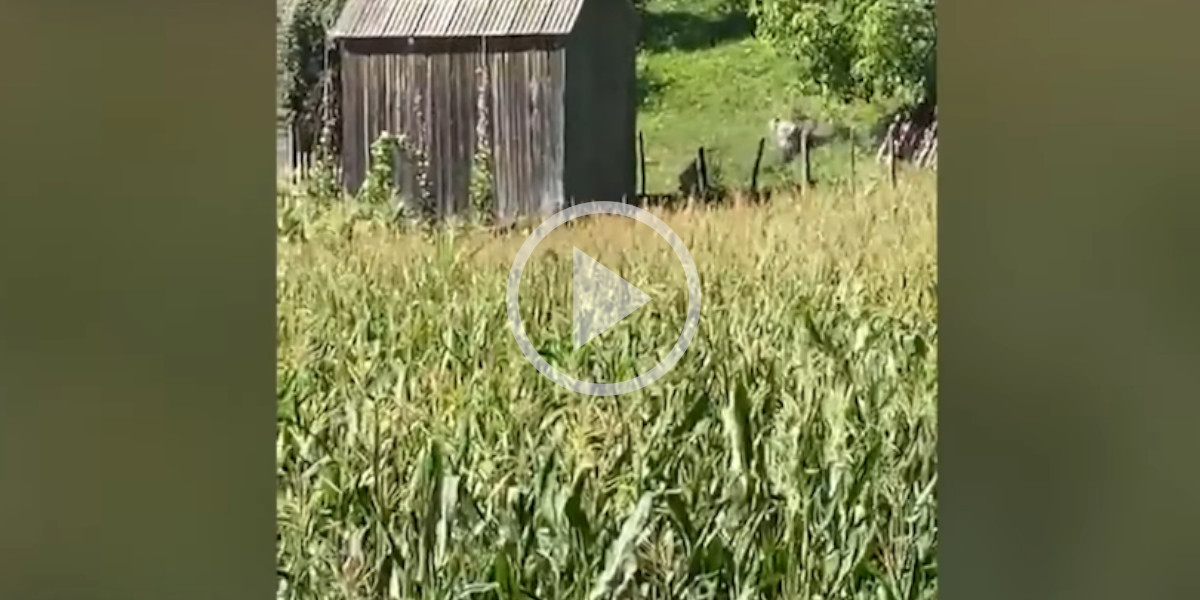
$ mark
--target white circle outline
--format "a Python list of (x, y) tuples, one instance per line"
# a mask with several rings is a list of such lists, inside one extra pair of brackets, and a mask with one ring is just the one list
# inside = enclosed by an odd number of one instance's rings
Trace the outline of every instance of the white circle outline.
[[(678, 235), (665, 223), (650, 212), (634, 205), (616, 202), (595, 201), (583, 203), (564, 209), (545, 220), (529, 235), (519, 250), (510, 270), (506, 298), (507, 315), (514, 338), (523, 354), (541, 374), (564, 388), (581, 394), (599, 396), (613, 396), (632, 392), (652, 384), (676, 365), (690, 344), (698, 328), (701, 303), (700, 279), (694, 260)], [(519, 291), (521, 275), (534, 249), (556, 228), (572, 220), (595, 214), (609, 214), (631, 218), (649, 226), (672, 247), (683, 268), (688, 288), (688, 312), (681, 335), (667, 356), (650, 370), (632, 379), (613, 383), (602, 383), (578, 380), (560, 371), (548, 363), (533, 346), (526, 333), (519, 311)]]

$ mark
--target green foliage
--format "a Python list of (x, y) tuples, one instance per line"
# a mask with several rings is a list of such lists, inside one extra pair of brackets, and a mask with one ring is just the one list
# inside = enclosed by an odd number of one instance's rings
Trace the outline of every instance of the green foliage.
[(477, 74), (479, 83), (477, 90), (477, 111), (478, 117), (475, 134), (476, 142), (471, 168), (469, 189), (470, 209), (472, 220), (478, 223), (488, 223), (494, 218), (495, 206), (494, 177), (491, 152), (491, 126), (489, 117), (490, 105), (488, 93), (489, 85), (488, 73), (486, 69), (480, 69)]
[(426, 208), (424, 198), (401, 198), (397, 184), (396, 166), (404, 156), (409, 164), (423, 165), (418, 158), (419, 153), (408, 136), (393, 134), (385, 131), (371, 144), (369, 169), (357, 196), (361, 217), (368, 219), (390, 212), (391, 222), (400, 225), (412, 225), (421, 220), (427, 220), (429, 215), (423, 213)]
[(359, 191), (357, 199), (364, 204), (379, 206), (390, 206), (398, 201), (395, 179), (395, 164), (399, 150), (404, 142), (403, 136), (383, 132), (370, 147), (369, 168), (365, 179)]
[(479, 223), (486, 223), (492, 220), (495, 203), (494, 186), (490, 156), (487, 151), (481, 150), (476, 152), (473, 158), (469, 188), (470, 212), (472, 221)]
[(326, 153), (322, 152), (315, 159), (311, 168), (302, 182), (306, 195), (316, 198), (339, 199), (342, 195), (342, 190), (333, 157)]
[(796, 60), (799, 68), (799, 92), (815, 95), (833, 104), (861, 101), (887, 105), (914, 105), (933, 93), (935, 84), (936, 29), (934, 0), (754, 0), (750, 9), (757, 19), (757, 34), (781, 53)]
[(345, 0), (299, 0), (289, 20), (283, 22), (277, 14), (277, 102), (280, 118), (284, 123), (304, 125), (306, 131), (315, 137), (327, 118), (322, 113), (325, 88), (331, 83), (336, 70), (337, 54), (329, 43), (327, 32), (336, 21)]

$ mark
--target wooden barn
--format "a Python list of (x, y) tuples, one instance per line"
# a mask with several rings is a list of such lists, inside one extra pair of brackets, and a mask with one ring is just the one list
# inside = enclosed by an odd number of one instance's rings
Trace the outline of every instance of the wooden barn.
[(630, 0), (348, 0), (331, 34), (340, 51), (342, 158), (344, 185), (356, 191), (366, 177), (372, 143), (384, 132), (404, 135), (419, 151), (401, 154), (397, 170), (398, 185), (405, 198), (423, 198), (438, 217), (459, 214), (469, 208), (473, 166), (479, 148), (487, 148), (491, 161), (493, 209), (499, 219), (549, 212), (582, 201), (632, 199), (635, 192), (636, 66), (637, 16)]

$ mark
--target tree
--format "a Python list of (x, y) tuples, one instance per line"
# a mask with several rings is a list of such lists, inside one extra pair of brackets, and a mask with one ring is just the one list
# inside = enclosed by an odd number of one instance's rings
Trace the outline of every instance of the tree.
[(799, 71), (798, 92), (818, 97), (833, 105), (862, 102), (895, 108), (914, 105), (932, 99), (935, 93), (936, 37), (935, 0), (751, 0), (750, 12), (756, 19), (756, 34), (781, 53), (796, 59)]
[(315, 143), (328, 115), (324, 114), (324, 105), (326, 88), (331, 85), (336, 75), (337, 54), (329, 43), (327, 33), (336, 20), (345, 0), (300, 0), (287, 22), (278, 22), (279, 49), (279, 101), (285, 123), (297, 128), (301, 147), (308, 149)]

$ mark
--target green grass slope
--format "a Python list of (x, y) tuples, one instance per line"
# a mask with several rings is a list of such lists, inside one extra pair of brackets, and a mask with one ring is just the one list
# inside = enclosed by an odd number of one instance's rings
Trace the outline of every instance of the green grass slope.
[[(711, 168), (729, 187), (748, 187), (759, 139), (768, 134), (767, 123), (772, 117), (789, 117), (793, 108), (805, 101), (792, 93), (796, 69), (789, 58), (777, 55), (769, 46), (753, 37), (751, 23), (743, 16), (730, 13), (719, 0), (649, 0), (642, 24), (643, 47), (638, 58), (639, 87), (641, 91), (638, 127), (645, 139), (647, 192), (672, 192), (677, 186), (677, 176), (703, 145)], [(850, 148), (846, 142), (816, 149), (812, 160), (814, 175), (821, 181), (844, 181), (850, 176)], [(782, 169), (768, 139), (759, 180), (771, 185), (800, 180), (798, 162)], [(860, 144), (856, 158), (855, 180), (867, 185), (881, 177), (869, 148)]]

